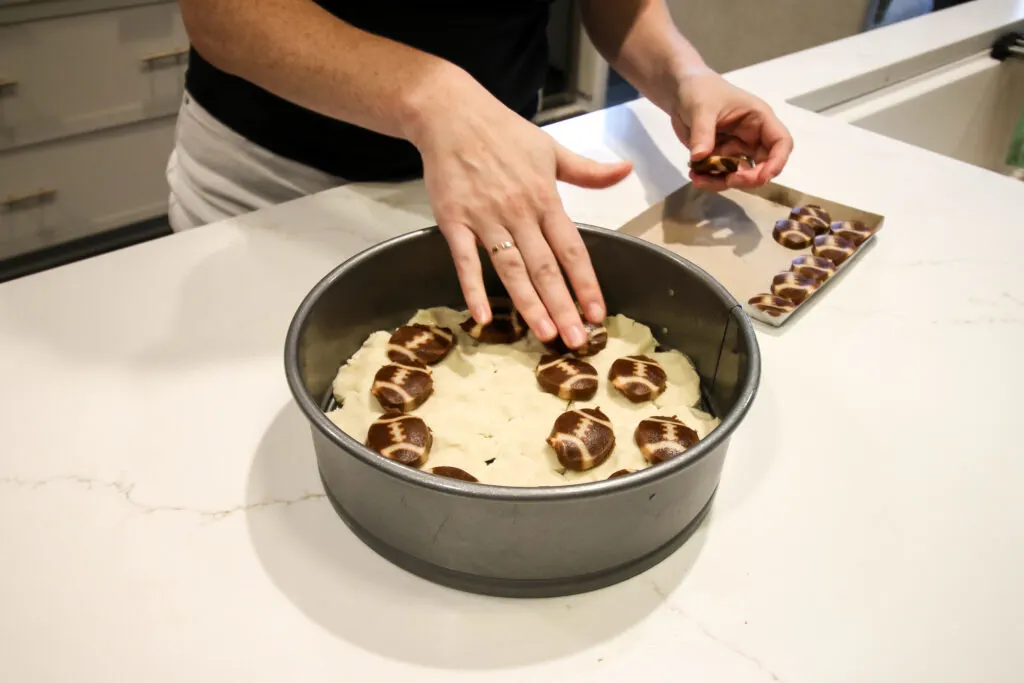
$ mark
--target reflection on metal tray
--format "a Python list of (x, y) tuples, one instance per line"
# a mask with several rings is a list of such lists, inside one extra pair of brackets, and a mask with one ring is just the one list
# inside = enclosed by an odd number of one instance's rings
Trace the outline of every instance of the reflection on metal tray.
[[(762, 188), (711, 193), (686, 185), (623, 226), (621, 232), (639, 237), (669, 249), (698, 265), (722, 283), (741, 304), (750, 317), (773, 326), (780, 326), (817, 298), (875, 242), (884, 220), (882, 216), (770, 182)], [(774, 275), (789, 270), (794, 258), (812, 253), (810, 248), (790, 249), (779, 245), (771, 235), (776, 221), (787, 218), (792, 208), (809, 204), (819, 205), (829, 213), (833, 221), (859, 220), (876, 233), (859, 247), (850, 258), (838, 266), (835, 274), (790, 312), (773, 316), (752, 307), (748, 302), (754, 296), (770, 292)]]

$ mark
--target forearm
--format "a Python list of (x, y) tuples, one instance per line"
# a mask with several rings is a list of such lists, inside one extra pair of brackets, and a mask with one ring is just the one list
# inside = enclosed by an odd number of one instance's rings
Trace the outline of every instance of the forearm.
[(636, 87), (642, 94), (667, 112), (674, 104), (680, 83), (686, 75), (707, 68), (696, 49), (678, 31), (663, 0), (580, 0), (584, 25), (594, 45), (614, 69)]
[(454, 97), (455, 92), (482, 88), (465, 72), (449, 62), (396, 42), (362, 31), (334, 17), (310, 0), (180, 0), (184, 21), (194, 48), (205, 58), (220, 69), (244, 79), (307, 109), (394, 137), (415, 140), (430, 112), (441, 108)]

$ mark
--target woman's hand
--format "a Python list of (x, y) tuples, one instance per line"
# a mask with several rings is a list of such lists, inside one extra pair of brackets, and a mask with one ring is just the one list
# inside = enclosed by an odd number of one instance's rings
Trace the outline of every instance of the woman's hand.
[(450, 247), (467, 306), (476, 322), (488, 323), (492, 316), (483, 282), (479, 246), (491, 260), (518, 311), (537, 337), (545, 342), (559, 336), (572, 348), (582, 345), (586, 337), (577, 308), (560, 269), (565, 272), (586, 319), (599, 323), (606, 315), (605, 304), (588, 253), (577, 228), (564, 211), (556, 189), (556, 179), (583, 187), (602, 188), (615, 184), (632, 172), (630, 163), (602, 164), (582, 157), (557, 144), (548, 134), (508, 109), (475, 83), (463, 85), (462, 92), (438, 103), (443, 105), (421, 118), (415, 134), (410, 137), (423, 157), (425, 183), (437, 222)]
[(671, 111), (673, 127), (680, 140), (689, 148), (693, 160), (700, 160), (710, 155), (747, 155), (755, 161), (755, 168), (744, 165), (739, 171), (725, 176), (715, 177), (691, 172), (690, 177), (696, 187), (712, 191), (719, 191), (729, 188), (757, 187), (768, 183), (782, 171), (793, 148), (792, 136), (767, 104), (755, 96), (732, 85), (719, 75), (706, 68), (698, 68), (681, 78), (677, 106)]

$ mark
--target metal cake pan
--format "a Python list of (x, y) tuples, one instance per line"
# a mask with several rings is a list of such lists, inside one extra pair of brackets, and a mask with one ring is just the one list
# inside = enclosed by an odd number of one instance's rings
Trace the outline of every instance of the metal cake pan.
[[(707, 408), (722, 420), (715, 430), (683, 456), (631, 475), (598, 482), (558, 487), (519, 488), (472, 483), (439, 477), (391, 461), (362, 446), (363, 435), (347, 435), (327, 418), (323, 410), (336, 372), (373, 332), (402, 325), (419, 309), (437, 306), (465, 307), (446, 241), (436, 227), (405, 234), (365, 250), (336, 268), (314, 287), (300, 305), (288, 330), (285, 352), (286, 378), (296, 401), (311, 427), (318, 466), (328, 498), (352, 531), (371, 548), (396, 565), (432, 581), (466, 591), (510, 597), (548, 597), (594, 590), (630, 578), (666, 558), (687, 539), (708, 511), (718, 484), (730, 438), (748, 412), (760, 380), (760, 356), (752, 325), (735, 299), (713, 278), (687, 260), (640, 239), (609, 230), (580, 225), (609, 309), (649, 325), (661, 344), (688, 354), (700, 375)], [(507, 296), (498, 278), (484, 258), (485, 281), (492, 296)]]

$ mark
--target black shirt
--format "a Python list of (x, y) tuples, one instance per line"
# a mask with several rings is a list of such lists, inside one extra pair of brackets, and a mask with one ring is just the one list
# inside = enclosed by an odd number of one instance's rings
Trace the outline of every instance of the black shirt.
[[(354, 26), (444, 58), (463, 68), (506, 106), (528, 118), (536, 112), (538, 91), (542, 87), (547, 65), (547, 25), (550, 0), (315, 0), (321, 7)], [(410, 143), (330, 118), (288, 102), (251, 83), (221, 71), (192, 49), (185, 85), (191, 96), (218, 120), (247, 139), (275, 153), (345, 179), (355, 181), (404, 179), (422, 174), (422, 163), (418, 152)]]

